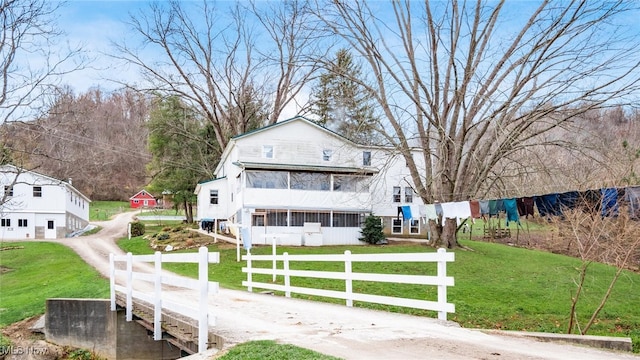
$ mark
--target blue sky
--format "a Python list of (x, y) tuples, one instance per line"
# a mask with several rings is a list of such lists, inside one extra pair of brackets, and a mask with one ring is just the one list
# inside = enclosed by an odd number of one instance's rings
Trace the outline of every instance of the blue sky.
[(88, 69), (69, 76), (65, 82), (74, 88), (75, 92), (83, 92), (94, 86), (99, 86), (107, 91), (117, 87), (112, 83), (104, 79), (117, 76), (126, 78), (136, 76), (135, 72), (130, 72), (121, 68), (113, 69), (114, 61), (103, 53), (111, 53), (111, 41), (119, 41), (127, 36), (128, 29), (125, 23), (129, 18), (129, 14), (138, 12), (148, 7), (149, 1), (126, 1), (114, 0), (106, 1), (84, 0), (72, 0), (63, 4), (59, 10), (58, 27), (67, 34), (67, 40), (71, 45), (80, 44), (94, 60), (92, 64), (92, 69)]

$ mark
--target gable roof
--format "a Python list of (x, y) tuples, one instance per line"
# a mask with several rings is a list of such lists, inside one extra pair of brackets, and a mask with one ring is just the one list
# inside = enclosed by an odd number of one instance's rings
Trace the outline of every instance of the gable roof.
[(276, 128), (293, 122), (300, 121), (304, 122), (313, 126), (342, 140), (353, 144), (354, 145), (359, 146), (355, 142), (334, 131), (329, 129), (318, 123), (305, 117), (299, 115), (285, 120), (284, 120), (256, 129), (234, 136), (229, 140), (234, 140), (244, 138), (249, 136)]
[(138, 198), (138, 197), (148, 195), (147, 199), (148, 198), (156, 199), (155, 198), (155, 197), (145, 190), (143, 189), (128, 199), (131, 200)]

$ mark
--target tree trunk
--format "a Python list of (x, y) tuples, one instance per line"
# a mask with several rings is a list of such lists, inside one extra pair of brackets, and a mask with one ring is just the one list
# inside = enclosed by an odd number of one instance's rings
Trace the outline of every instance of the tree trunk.
[(438, 248), (441, 247), (445, 247), (449, 249), (455, 248), (459, 246), (457, 239), (457, 218), (449, 218), (443, 219), (441, 218), (437, 220), (429, 220), (429, 223), (431, 230), (432, 237), (431, 246)]
[(186, 222), (189, 224), (193, 223), (193, 204), (185, 200), (184, 203), (185, 212)]

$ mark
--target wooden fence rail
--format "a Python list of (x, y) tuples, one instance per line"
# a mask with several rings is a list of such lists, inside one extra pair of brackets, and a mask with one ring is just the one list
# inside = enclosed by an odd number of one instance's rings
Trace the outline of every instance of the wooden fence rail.
[[(164, 254), (157, 252), (153, 255), (133, 255), (129, 253), (123, 256), (110, 255), (110, 288), (111, 310), (116, 311), (116, 291), (126, 294), (126, 321), (133, 321), (133, 300), (137, 299), (154, 305), (154, 340), (162, 340), (162, 308), (166, 309), (188, 317), (198, 320), (198, 353), (207, 350), (208, 334), (208, 325), (215, 325), (215, 317), (209, 317), (208, 304), (208, 295), (218, 293), (219, 283), (208, 281), (208, 263), (219, 263), (220, 257), (218, 252), (209, 253), (207, 247), (200, 247), (198, 253), (180, 253)], [(195, 308), (164, 298), (162, 289), (163, 285), (195, 290), (199, 290), (199, 306)], [(162, 263), (198, 263), (199, 279), (190, 279), (162, 274)], [(153, 293), (134, 290), (134, 280), (140, 280), (155, 284)], [(137, 262), (154, 263), (154, 273), (135, 272), (132, 265)], [(124, 286), (117, 284), (116, 277), (123, 274), (126, 279)], [(126, 263), (126, 270), (117, 269), (116, 263)]]
[[(353, 306), (353, 301), (359, 301), (437, 311), (439, 319), (446, 320), (447, 313), (455, 313), (455, 305), (447, 302), (447, 286), (454, 286), (454, 278), (446, 275), (446, 263), (454, 261), (454, 253), (448, 252), (444, 249), (440, 249), (435, 253), (390, 253), (368, 254), (353, 254), (348, 250), (343, 254), (321, 255), (290, 255), (286, 252), (281, 255), (253, 255), (249, 253), (241, 258), (246, 261), (246, 267), (241, 268), (243, 272), (247, 273), (247, 280), (242, 283), (250, 291), (256, 288), (280, 291), (284, 292), (286, 297), (290, 297), (292, 292), (302, 294), (344, 299), (347, 306)], [(437, 286), (437, 301), (433, 301), (385, 296), (353, 292), (353, 281), (364, 281), (427, 285)], [(369, 273), (357, 273), (352, 271), (352, 265), (355, 262), (437, 262), (437, 271), (435, 276)], [(345, 291), (328, 290), (304, 287), (291, 286), (291, 277), (300, 277), (345, 280)], [(295, 261), (314, 262), (344, 262), (344, 272), (315, 271), (307, 270), (290, 270), (290, 263)], [(284, 284), (279, 284), (253, 281), (253, 274), (280, 276), (284, 278)], [(278, 269), (274, 266), (270, 268), (254, 267), (254, 261), (277, 261), (282, 263), (282, 268)]]

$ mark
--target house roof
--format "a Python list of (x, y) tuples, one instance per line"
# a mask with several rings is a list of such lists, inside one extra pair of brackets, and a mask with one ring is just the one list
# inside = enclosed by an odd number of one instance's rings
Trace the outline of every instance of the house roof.
[(358, 145), (351, 140), (336, 132), (329, 129), (314, 121), (302, 116), (297, 116), (284, 120), (256, 129), (235, 136), (231, 138), (231, 140), (238, 139), (249, 136), (275, 128), (296, 121), (303, 121), (316, 127), (334, 136), (339, 138), (344, 141), (349, 142), (355, 145)]
[(202, 185), (226, 179), (226, 175), (225, 177), (222, 177), (214, 179), (203, 181), (199, 182), (194, 190), (194, 194), (196, 194), (197, 195), (200, 191), (202, 187)]
[(296, 171), (316, 171), (338, 173), (367, 175), (378, 173), (378, 170), (371, 168), (366, 169), (355, 167), (325, 166), (300, 164), (286, 164), (266, 163), (244, 162), (233, 162), (234, 165), (242, 167), (243, 169), (264, 170), (273, 170)]
[(141, 196), (148, 195), (148, 199), (149, 198), (155, 199), (156, 198), (145, 190), (143, 189), (128, 199), (131, 200), (135, 199)]
[[(58, 179), (52, 177), (35, 171), (22, 168), (9, 164), (4, 165), (0, 166), (1, 172), (10, 173), (14, 173), (17, 175), (21, 173), (30, 173), (36, 176), (44, 178), (55, 183), (63, 185), (81, 197), (90, 204), (91, 200), (74, 187), (73, 187), (71, 183)], [(7, 170), (8, 167), (11, 170)]]

